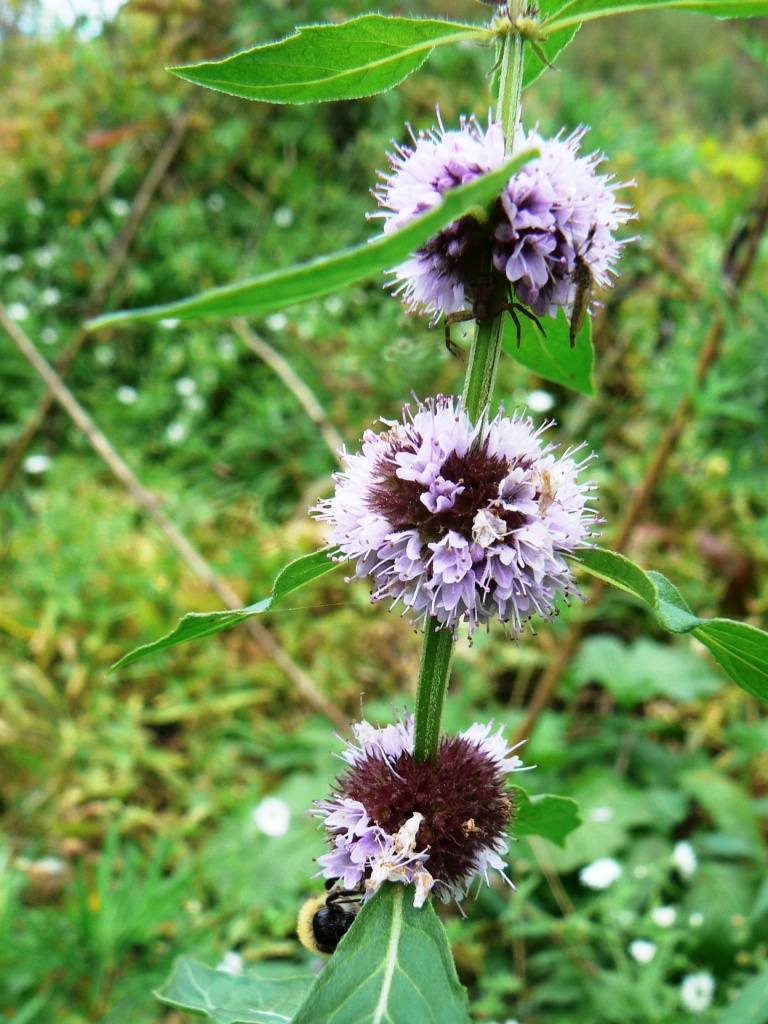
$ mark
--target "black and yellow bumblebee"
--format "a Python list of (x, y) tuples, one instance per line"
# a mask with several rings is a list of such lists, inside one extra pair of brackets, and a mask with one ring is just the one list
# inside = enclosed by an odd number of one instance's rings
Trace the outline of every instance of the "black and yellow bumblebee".
[(317, 954), (330, 955), (334, 953), (339, 943), (353, 923), (362, 904), (362, 892), (358, 889), (342, 889), (328, 891), (307, 900), (300, 909), (297, 922), (297, 932), (300, 942), (310, 951)]

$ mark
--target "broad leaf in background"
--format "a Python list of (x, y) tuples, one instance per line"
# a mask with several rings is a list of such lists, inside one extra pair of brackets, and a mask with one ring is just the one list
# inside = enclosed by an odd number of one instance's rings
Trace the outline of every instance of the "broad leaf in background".
[(295, 1017), (292, 1024), (364, 1024), (376, 1021), (389, 1024), (469, 1024), (466, 993), (459, 982), (445, 932), (430, 902), (420, 909), (413, 908), (414, 887), (395, 883), (383, 887), (362, 908), (354, 924), (324, 968)]
[(295, 303), (324, 296), (361, 281), (403, 262), (413, 251), (448, 225), (474, 209), (482, 209), (495, 198), (509, 178), (523, 165), (538, 155), (537, 150), (530, 150), (507, 162), (503, 167), (447, 192), (439, 206), (423, 214), (397, 232), (328, 256), (238, 283), (210, 290), (189, 298), (167, 304), (106, 314), (90, 322), (88, 328), (94, 330), (120, 323), (173, 317), (265, 315)]
[(734, 1000), (729, 1005), (719, 1019), (719, 1024), (766, 1024), (768, 1020), (768, 971), (764, 970), (748, 983)]
[(592, 343), (590, 318), (586, 317), (585, 322), (577, 337), (575, 346), (571, 349), (569, 322), (561, 308), (556, 319), (545, 317), (540, 321), (547, 335), (543, 336), (536, 326), (526, 316), (518, 316), (521, 325), (520, 342), (518, 347), (517, 330), (510, 316), (506, 317), (502, 344), (505, 352), (519, 363), (546, 380), (562, 385), (584, 395), (594, 396), (593, 372), (594, 350)]
[(379, 14), (366, 14), (346, 22), (302, 27), (285, 39), (249, 49), (222, 60), (168, 69), (178, 76), (196, 84), (248, 99), (277, 103), (302, 103), (361, 98), (391, 89), (420, 67), (435, 47), (473, 40), (489, 42), (492, 34), (486, 27), (436, 20), (389, 17)]
[(677, 589), (660, 573), (643, 570), (624, 556), (599, 548), (580, 551), (580, 563), (586, 571), (641, 600), (649, 606), (660, 625), (670, 633), (690, 633), (709, 649), (712, 656), (735, 682), (750, 694), (768, 704), (768, 634), (754, 626), (726, 619), (702, 619), (692, 613)]
[(668, 9), (705, 14), (723, 18), (732, 17), (755, 17), (768, 15), (768, 0), (541, 0), (539, 19), (542, 31), (555, 31), (579, 25), (583, 22), (603, 17), (627, 13)]
[(190, 957), (182, 957), (176, 961), (171, 977), (156, 994), (157, 998), (166, 1005), (200, 1015), (218, 1024), (278, 1024), (290, 1022), (312, 983), (314, 975), (307, 969), (296, 966), (265, 964), (242, 975), (234, 975), (213, 969)]
[(331, 558), (339, 549), (327, 547), (295, 560), (283, 568), (276, 578), (270, 596), (256, 603), (241, 609), (202, 613), (192, 612), (184, 616), (173, 631), (160, 639), (131, 651), (112, 666), (111, 671), (121, 668), (145, 656), (178, 644), (200, 639), (233, 627), (256, 615), (263, 614), (288, 595), (329, 572), (337, 565)]
[(514, 836), (540, 836), (564, 848), (566, 843), (567, 836), (581, 826), (582, 822), (579, 812), (578, 804), (570, 798), (551, 795), (539, 795), (531, 797), (520, 787), (512, 787), (516, 812), (513, 829)]

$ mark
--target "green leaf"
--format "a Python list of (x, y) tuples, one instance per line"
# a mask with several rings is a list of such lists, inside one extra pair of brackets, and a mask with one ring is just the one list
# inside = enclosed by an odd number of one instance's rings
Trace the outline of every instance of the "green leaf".
[(413, 908), (414, 887), (391, 883), (385, 886), (361, 909), (354, 924), (322, 971), (295, 1017), (293, 1024), (458, 1024), (469, 1024), (466, 994), (459, 982), (445, 932), (430, 902), (420, 909)]
[(760, 822), (754, 800), (743, 788), (721, 773), (712, 769), (705, 768), (681, 773), (678, 777), (681, 790), (693, 797), (706, 812), (721, 832), (738, 838), (758, 864), (764, 860), (764, 844), (762, 839)]
[(754, 626), (726, 619), (717, 618), (703, 622), (701, 626), (693, 630), (693, 635), (708, 648), (713, 658), (735, 682), (752, 695), (763, 701), (768, 701), (768, 634)]
[(435, 47), (471, 40), (490, 41), (491, 35), (489, 28), (445, 21), (384, 16), (380, 14), (366, 14), (345, 22), (301, 27), (290, 37), (246, 50), (222, 60), (168, 69), (174, 74), (196, 84), (248, 99), (276, 103), (301, 103), (359, 98), (383, 92), (394, 87), (422, 65)]
[(591, 574), (632, 595), (647, 604), (663, 629), (675, 634), (689, 632), (708, 648), (714, 659), (741, 688), (764, 702), (768, 702), (768, 634), (756, 627), (726, 619), (703, 619), (694, 615), (674, 585), (661, 574), (653, 571), (646, 572), (623, 556), (598, 547), (581, 552), (579, 560), (583, 568)]
[(660, 694), (678, 703), (684, 703), (714, 694), (725, 684), (722, 674), (713, 667), (707, 666), (695, 652), (642, 637), (629, 644), (615, 636), (604, 633), (586, 638), (572, 665), (572, 679), (578, 686), (597, 682), (612, 694), (623, 707), (632, 707)]
[[(539, 40), (538, 45), (550, 65), (554, 65), (558, 56), (573, 39), (579, 28), (578, 24), (556, 31), (550, 31), (545, 40)], [(530, 45), (526, 48), (523, 81), (523, 90), (530, 85), (547, 69), (547, 65), (538, 56)]]
[(238, 283), (210, 290), (195, 296), (168, 304), (106, 314), (90, 322), (87, 327), (93, 330), (126, 322), (213, 315), (219, 316), (264, 315), (298, 302), (320, 297), (361, 281), (402, 262), (417, 248), (448, 225), (473, 210), (483, 210), (498, 194), (509, 177), (539, 153), (529, 150), (506, 163), (502, 168), (484, 175), (465, 185), (448, 191), (439, 206), (420, 216), (400, 231), (334, 254)]
[(759, 17), (768, 15), (768, 2), (764, 0), (623, 0), (550, 0), (542, 0), (540, 18), (541, 27), (552, 32), (603, 17), (636, 12), (670, 9), (710, 15), (723, 18), (732, 17)]
[(121, 668), (145, 656), (175, 645), (203, 638), (233, 627), (254, 616), (264, 613), (289, 594), (331, 571), (337, 564), (332, 559), (339, 549), (327, 547), (299, 558), (285, 566), (276, 577), (270, 597), (241, 609), (202, 613), (192, 612), (184, 616), (172, 632), (151, 643), (142, 646), (128, 653), (113, 665), (110, 671)]
[(768, 971), (763, 971), (751, 980), (728, 1007), (719, 1019), (719, 1024), (766, 1024), (768, 1020)]
[(190, 957), (182, 957), (176, 961), (170, 978), (156, 994), (157, 998), (166, 1005), (201, 1015), (218, 1024), (279, 1024), (290, 1021), (314, 979), (310, 970), (294, 966), (263, 965), (243, 975), (231, 975), (211, 968)]
[(594, 352), (592, 343), (590, 317), (585, 318), (585, 323), (578, 335), (575, 346), (571, 349), (569, 323), (562, 309), (555, 320), (545, 317), (541, 320), (546, 336), (525, 316), (518, 315), (521, 327), (519, 348), (517, 341), (517, 331), (511, 316), (507, 315), (502, 343), (504, 351), (519, 363), (546, 380), (562, 385), (582, 394), (594, 396), (593, 372)]
[(518, 836), (540, 836), (564, 848), (567, 836), (581, 826), (582, 822), (579, 812), (578, 804), (570, 798), (552, 795), (539, 795), (531, 797), (521, 788), (513, 787), (513, 799), (516, 809), (516, 814), (513, 829), (514, 834)]

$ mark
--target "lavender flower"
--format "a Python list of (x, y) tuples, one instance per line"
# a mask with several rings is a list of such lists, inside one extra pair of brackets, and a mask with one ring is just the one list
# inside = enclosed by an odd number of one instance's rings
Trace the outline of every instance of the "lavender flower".
[(577, 458), (584, 444), (555, 458), (555, 446), (540, 439), (549, 422), (537, 428), (529, 417), (497, 415), (474, 426), (456, 399), (441, 396), (418, 405), (415, 415), (406, 405), (403, 423), (389, 423), (385, 433), (365, 432), (361, 453), (343, 454), (348, 470), (335, 476), (336, 494), (311, 509), (318, 519), (333, 524), (330, 542), (339, 546), (344, 558), (356, 559), (354, 579), (373, 577), (372, 601), (387, 599), (411, 612), (414, 624), (425, 624), (430, 615), (456, 635), (459, 622), (467, 621), (470, 637), (478, 626), (497, 616), (518, 637), (533, 614), (552, 619), (558, 595), (579, 594), (565, 556), (588, 544), (591, 526), (599, 521), (586, 502), (594, 483), (576, 479), (593, 455)]
[(475, 724), (461, 734), (442, 738), (435, 763), (417, 764), (414, 757), (414, 722), (406, 711), (402, 721), (380, 729), (364, 721), (353, 726), (355, 742), (348, 742), (342, 756), (349, 768), (337, 781), (330, 800), (316, 802), (315, 814), (320, 817), (333, 851), (318, 858), (322, 875), (350, 889), (362, 888), (366, 899), (386, 881), (416, 884), (414, 906), (421, 907), (431, 891), (444, 901), (463, 899), (476, 875), (488, 880), (489, 869), (497, 870), (508, 884), (503, 857), (508, 849), (507, 832), (515, 811), (506, 787), (506, 774), (523, 769), (522, 761), (507, 744), (500, 728), (493, 733), (493, 724)]
[[(499, 123), (490, 122), (486, 133), (473, 116), (468, 120), (462, 117), (459, 131), (445, 131), (438, 111), (438, 127), (415, 136), (411, 130), (414, 147), (396, 145), (396, 153), (387, 155), (393, 173), (380, 175), (382, 181), (374, 192), (379, 204), (391, 212), (376, 215), (384, 218), (383, 234), (388, 234), (402, 227), (422, 213), (439, 205), (445, 192), (502, 166), (505, 160), (503, 130)], [(448, 314), (467, 308), (467, 288), (471, 292), (478, 277), (490, 273), (491, 226), (469, 215), (452, 224), (417, 250), (413, 257), (393, 270), (394, 294), (401, 297), (409, 312), (420, 311), (431, 316), (431, 323), (435, 324), (443, 313)]]
[[(615, 192), (621, 185), (595, 171), (604, 158), (598, 153), (580, 157), (579, 148), (587, 130), (582, 126), (566, 138), (543, 139), (535, 129), (527, 134), (519, 127), (515, 141), (515, 154), (536, 148), (540, 155), (515, 172), (482, 220), (468, 214), (417, 249), (412, 258), (392, 270), (394, 294), (401, 297), (409, 312), (419, 311), (430, 316), (433, 325), (441, 316), (471, 307), (477, 292), (495, 269), (499, 282), (509, 281), (516, 300), (529, 306), (535, 314), (556, 316), (561, 306), (570, 318), (577, 290), (573, 277), (579, 258), (588, 269), (597, 288), (610, 284), (610, 274), (625, 242), (614, 239), (613, 232), (633, 216), (628, 207), (616, 201)], [(384, 235), (392, 232), (438, 204), (446, 191), (502, 166), (506, 159), (501, 125), (490, 120), (485, 132), (474, 118), (461, 120), (459, 131), (446, 131), (438, 114), (438, 127), (413, 137), (414, 146), (398, 146), (389, 159), (391, 169), (374, 192), (384, 211)]]
[(554, 317), (561, 306), (570, 318), (576, 292), (573, 276), (579, 256), (587, 266), (597, 288), (611, 284), (609, 276), (625, 242), (616, 240), (612, 233), (632, 216), (628, 206), (617, 203), (614, 193), (620, 186), (609, 176), (596, 174), (596, 168), (605, 158), (596, 153), (583, 157), (577, 153), (587, 130), (581, 126), (566, 138), (543, 139), (535, 130), (527, 134), (519, 130), (516, 145), (516, 151), (534, 148), (540, 151), (540, 156), (524, 166), (510, 179), (501, 195), (501, 204), (506, 218), (494, 229), (493, 264), (514, 286), (516, 298), (538, 315), (548, 313)]

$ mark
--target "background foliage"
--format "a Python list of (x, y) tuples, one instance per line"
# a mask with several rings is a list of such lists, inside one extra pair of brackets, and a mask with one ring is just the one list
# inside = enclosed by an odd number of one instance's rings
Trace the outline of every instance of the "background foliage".
[[(197, 646), (175, 648), (107, 677), (107, 667), (127, 650), (163, 633), (186, 611), (220, 608), (61, 413), (50, 415), (0, 499), (0, 1009), (16, 1021), (171, 1023), (178, 1018), (148, 997), (181, 951), (215, 963), (235, 949), (248, 961), (303, 961), (292, 927), (321, 846), (304, 810), (338, 769), (332, 729), (246, 631), (236, 630)], [(493, 714), (514, 729), (569, 628), (580, 621), (585, 638), (526, 748), (528, 789), (575, 796), (586, 822), (564, 850), (522, 838), (513, 851), (518, 895), (484, 890), (464, 923), (447, 913), (457, 964), (478, 1019), (565, 1024), (587, 1005), (598, 1023), (690, 1020), (678, 996), (683, 975), (708, 970), (716, 980), (715, 1005), (698, 1019), (714, 1021), (764, 980), (768, 950), (768, 887), (764, 878), (768, 724), (756, 701), (727, 682), (695, 641), (663, 635), (630, 599), (614, 594), (597, 605), (564, 610), (555, 627), (515, 647), (496, 633), (478, 636), (470, 659), (460, 645), (445, 725), (452, 730)], [(162, 302), (360, 241), (371, 234), (369, 192), (392, 135), (433, 124), (436, 103), (447, 125), (473, 108), (489, 55), (474, 48), (439, 52), (397, 91), (359, 102), (292, 108), (247, 103), (188, 86), (161, 67), (217, 57), (291, 32), (296, 24), (352, 16), (368, 7), (357, 1), (242, 4), (132, 0), (101, 36), (84, 42), (75, 32), (42, 39), (4, 27), (0, 67), (1, 300), (51, 361), (66, 350), (142, 183), (180, 110), (189, 118), (183, 145), (166, 172), (106, 304), (113, 308)], [(673, 577), (699, 615), (725, 614), (766, 626), (768, 552), (765, 340), (768, 269), (764, 251), (727, 328), (716, 364), (698, 390), (692, 384), (696, 359), (711, 321), (727, 240), (744, 222), (768, 163), (767, 52), (754, 25), (666, 14), (590, 24), (526, 98), (526, 117), (547, 133), (585, 121), (619, 178), (634, 178), (642, 244), (629, 247), (596, 329), (598, 397), (589, 400), (525, 375), (508, 359), (498, 381), (508, 407), (547, 403), (560, 424), (596, 449), (608, 546), (678, 401), (691, 393), (694, 410), (627, 550), (635, 560)], [(327, 488), (335, 457), (291, 393), (226, 322), (138, 324), (91, 337), (74, 362), (68, 384), (147, 487), (246, 604), (265, 596), (280, 565), (323, 542), (305, 508)], [(393, 417), (405, 398), (403, 380), (421, 397), (457, 387), (463, 370), (433, 334), (372, 284), (252, 323), (313, 391), (348, 446), (369, 426), (371, 408)], [(381, 718), (409, 698), (421, 646), (405, 621), (368, 606), (366, 587), (346, 588), (339, 573), (326, 576), (267, 622), (272, 635), (346, 718)], [(10, 443), (39, 402), (42, 386), (6, 338), (0, 342), (0, 447)], [(286, 835), (261, 832), (252, 812), (269, 795), (285, 800), (293, 815)], [(623, 874), (609, 889), (594, 892), (578, 879), (582, 867), (610, 855)], [(485, 13), (467, 0), (417, 3), (415, 12), (473, 21)], [(679, 841), (692, 843), (699, 866), (687, 877), (672, 855)], [(638, 937), (657, 944), (651, 963), (637, 963), (628, 949)], [(675, 923), (661, 927), (653, 910), (673, 905)]]

